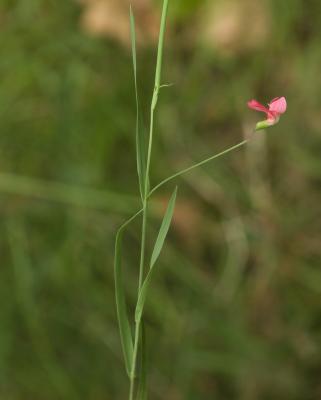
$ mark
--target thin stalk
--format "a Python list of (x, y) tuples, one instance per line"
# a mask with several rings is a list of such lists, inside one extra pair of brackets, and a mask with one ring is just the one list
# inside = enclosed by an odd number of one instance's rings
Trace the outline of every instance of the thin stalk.
[(140, 335), (141, 321), (135, 325), (135, 338), (133, 354), (133, 365), (132, 370), (130, 376), (130, 387), (129, 400), (134, 400), (135, 382), (136, 368), (138, 351), (139, 339)]
[[(143, 282), (144, 272), (145, 251), (146, 239), (146, 228), (147, 224), (148, 204), (148, 188), (150, 165), (151, 159), (152, 147), (154, 124), (154, 112), (157, 102), (157, 98), (159, 89), (156, 85), (155, 87), (152, 100), (150, 123), (149, 142), (148, 149), (147, 162), (146, 167), (145, 186), (144, 191), (143, 206), (142, 213), (143, 211), (142, 224), (141, 247), (140, 259), (139, 278), (138, 295), (139, 293)], [(133, 355), (132, 370), (130, 376), (130, 391), (129, 400), (134, 400), (135, 381), (139, 343), (141, 324), (141, 318), (135, 325), (134, 347), (133, 351)]]
[[(192, 170), (209, 162), (238, 148), (244, 145), (250, 141), (252, 139), (247, 139), (225, 150), (210, 157), (202, 161), (192, 165), (170, 176), (162, 181), (153, 188), (148, 194), (148, 199), (159, 189), (166, 183), (188, 172), (192, 171)], [(137, 217), (141, 214), (143, 213), (144, 209), (142, 208), (139, 210), (129, 219), (122, 225), (122, 228), (129, 224), (131, 222)]]
[[(140, 290), (143, 282), (144, 270), (145, 251), (146, 235), (147, 216), (148, 210), (148, 193), (149, 175), (151, 159), (152, 147), (153, 138), (154, 122), (154, 113), (155, 107), (152, 106), (150, 116), (150, 126), (149, 139), (146, 169), (145, 183), (144, 187), (143, 208), (142, 230), (141, 243), (140, 265), (139, 274), (139, 282), (138, 293)], [(159, 95), (155, 88), (153, 96), (152, 104), (155, 100), (154, 97)], [(157, 101), (156, 99), (155, 105), (156, 106)]]
[(244, 145), (250, 141), (250, 139), (246, 139), (241, 142), (221, 152), (214, 155), (203, 160), (172, 175), (162, 181), (158, 184), (149, 192), (148, 197), (148, 198), (156, 191), (162, 186), (166, 183), (174, 179), (203, 165), (207, 163), (236, 149)]

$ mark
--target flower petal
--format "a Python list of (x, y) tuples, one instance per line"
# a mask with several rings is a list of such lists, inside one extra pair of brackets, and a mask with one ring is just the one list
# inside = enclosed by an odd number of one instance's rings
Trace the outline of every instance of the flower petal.
[(287, 109), (287, 105), (285, 97), (279, 97), (274, 99), (273, 99), (269, 105), (269, 111), (275, 113), (279, 114), (283, 114), (286, 110)]
[(266, 113), (268, 116), (269, 114), (269, 109), (254, 99), (253, 99), (249, 101), (248, 102), (247, 104), (249, 108), (254, 110)]

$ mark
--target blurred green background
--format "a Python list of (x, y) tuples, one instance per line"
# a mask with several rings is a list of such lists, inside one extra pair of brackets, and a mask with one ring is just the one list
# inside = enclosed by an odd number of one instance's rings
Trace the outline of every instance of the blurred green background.
[[(146, 310), (149, 357), (149, 399), (183, 400), (316, 400), (321, 398), (321, 247), (320, 190), (321, 168), (321, 3), (317, 0), (245, 0), (223, 1), (171, 0), (163, 70), (163, 82), (175, 84), (161, 93), (157, 115), (152, 167), (153, 185), (174, 172), (241, 141), (262, 116), (246, 108), (246, 102), (253, 97), (264, 103), (277, 96), (287, 96), (288, 110), (276, 127), (256, 136), (249, 145), (178, 180), (179, 194), (173, 225), (162, 255)], [(127, 0), (0, 0), (0, 200), (1, 204), (0, 347), (0, 398), (5, 400), (52, 399), (121, 400), (127, 398), (128, 385), (122, 358), (115, 312), (113, 278), (113, 252), (115, 229), (139, 206), (135, 156), (135, 108), (129, 37)], [(138, 27), (139, 83), (141, 100), (147, 111), (151, 99), (160, 1), (132, 0)], [(133, 311), (136, 293), (140, 227), (137, 221), (126, 234), (124, 263), (128, 301)], [(150, 246), (158, 227), (165, 204), (173, 188), (173, 182), (154, 195), (149, 230)]]

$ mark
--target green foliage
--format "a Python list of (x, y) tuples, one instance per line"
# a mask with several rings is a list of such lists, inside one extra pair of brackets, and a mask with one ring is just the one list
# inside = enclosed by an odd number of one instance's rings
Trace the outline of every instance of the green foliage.
[(114, 260), (115, 268), (115, 289), (116, 303), (119, 325), (120, 334), (123, 351), (127, 373), (130, 377), (130, 372), (132, 368), (133, 352), (133, 343), (129, 320), (125, 298), (123, 276), (121, 267), (122, 245), (122, 237), (124, 228), (127, 224), (119, 229), (116, 235), (115, 248), (115, 262)]
[[(137, 169), (139, 182), (140, 192), (143, 201), (145, 194), (146, 165), (146, 156), (145, 145), (144, 128), (142, 122), (142, 118), (140, 117), (139, 102), (138, 90), (137, 83), (137, 65), (136, 42), (135, 21), (134, 16), (132, 11), (132, 7), (130, 7), (130, 25), (131, 31), (132, 53), (133, 64), (134, 80), (135, 91), (136, 109), (136, 151)], [(147, 183), (147, 189), (149, 186)]]
[(148, 292), (154, 273), (154, 266), (159, 256), (161, 251), (171, 223), (174, 211), (177, 192), (177, 187), (173, 193), (170, 199), (160, 228), (158, 234), (154, 247), (151, 258), (150, 264), (150, 269), (139, 292), (139, 294), (135, 312), (135, 320), (137, 324), (141, 319)]

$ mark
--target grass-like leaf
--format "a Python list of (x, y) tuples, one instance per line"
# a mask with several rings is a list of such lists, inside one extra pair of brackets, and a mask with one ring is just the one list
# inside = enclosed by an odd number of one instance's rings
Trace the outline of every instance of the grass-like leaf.
[(142, 200), (144, 199), (145, 193), (146, 166), (146, 157), (145, 142), (145, 138), (142, 121), (140, 117), (140, 111), (138, 91), (137, 76), (137, 66), (136, 43), (136, 39), (135, 20), (131, 5), (130, 5), (130, 31), (131, 35), (132, 55), (133, 68), (134, 78), (135, 96), (136, 104), (136, 149), (137, 171), (138, 175), (140, 192)]
[(133, 343), (129, 320), (127, 312), (127, 308), (125, 298), (124, 287), (122, 273), (121, 263), (122, 249), (122, 244), (123, 232), (126, 225), (124, 224), (118, 231), (116, 236), (115, 247), (114, 271), (115, 281), (115, 290), (116, 302), (117, 314), (119, 326), (121, 342), (125, 361), (126, 369), (129, 377), (132, 368), (133, 350)]
[(176, 197), (177, 193), (177, 187), (176, 187), (172, 195), (168, 204), (167, 209), (162, 222), (154, 247), (151, 258), (150, 265), (150, 269), (152, 269), (160, 253), (162, 248), (169, 229), (171, 222), (175, 206)]
[(146, 299), (147, 293), (152, 279), (153, 273), (155, 269), (154, 266), (159, 255), (161, 251), (166, 237), (170, 226), (175, 206), (176, 197), (177, 193), (177, 187), (176, 187), (170, 199), (158, 234), (154, 247), (151, 258), (150, 265), (150, 269), (140, 290), (136, 307), (135, 315), (135, 319), (136, 323), (140, 321), (143, 311), (144, 306)]
[(163, 56), (164, 38), (165, 34), (166, 24), (168, 9), (168, 0), (164, 0), (163, 5), (161, 20), (160, 29), (159, 39), (158, 43), (157, 60), (156, 66), (155, 81), (155, 86), (159, 88), (160, 86), (161, 77), (162, 61)]

